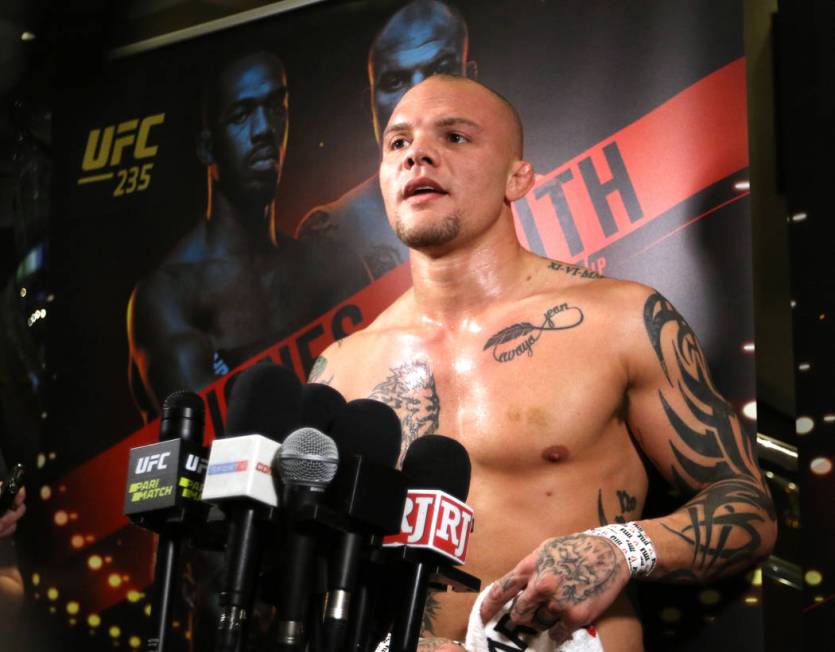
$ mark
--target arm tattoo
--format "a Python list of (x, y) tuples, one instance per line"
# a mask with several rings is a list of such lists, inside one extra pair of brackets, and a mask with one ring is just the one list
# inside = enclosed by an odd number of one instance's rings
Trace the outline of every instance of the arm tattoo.
[(438, 599), (436, 596), (434, 591), (429, 591), (426, 598), (422, 621), (422, 633), (427, 633), (435, 635), (434, 626), (434, 622), (440, 607)]
[(601, 274), (583, 267), (562, 263), (554, 261), (550, 261), (548, 267), (554, 271), (561, 271), (571, 276), (576, 276), (582, 278), (600, 279), (604, 277)]
[[(671, 303), (655, 292), (644, 305), (644, 318), (649, 338), (669, 386), (669, 390), (660, 389), (658, 393), (663, 410), (677, 436), (669, 444), (676, 461), (671, 470), (673, 481), (685, 495), (692, 495), (701, 487), (707, 486), (684, 506), (690, 523), (679, 531), (664, 526), (693, 547), (693, 565), (699, 575), (710, 578), (751, 561), (763, 542), (757, 524), (776, 517), (767, 487), (755, 460), (751, 440), (741, 428), (733, 409), (721, 396), (711, 380), (704, 354), (693, 331)], [(683, 397), (684, 406), (676, 410), (667, 397), (667, 393)], [(676, 578), (688, 576), (687, 572), (675, 574)]]
[(428, 363), (423, 361), (405, 363), (391, 369), (386, 379), (374, 388), (369, 397), (387, 404), (394, 409), (401, 421), (402, 433), (401, 453), (399, 463), (402, 463), (405, 452), (414, 440), (424, 435), (437, 433), (440, 413), (440, 400), (436, 389), (434, 376)]
[[(536, 563), (536, 577), (541, 578), (547, 575), (553, 575), (558, 579), (559, 593), (553, 597), (564, 605), (576, 605), (604, 591), (617, 576), (623, 564), (620, 551), (616, 550), (613, 543), (601, 537), (583, 534), (577, 534), (552, 539), (545, 543), (539, 553)], [(539, 604), (533, 604), (532, 609), (538, 608)]]
[(327, 359), (323, 356), (318, 356), (314, 362), (309, 375), (308, 382), (313, 383), (319, 383), (329, 385), (333, 379), (333, 376), (328, 380), (320, 379), (323, 375), (328, 363)]
[(489, 338), (483, 348), (483, 352), (492, 349), (493, 359), (500, 363), (509, 362), (523, 354), (532, 357), (534, 344), (539, 340), (543, 332), (565, 330), (574, 328), (582, 323), (584, 318), (583, 311), (579, 307), (569, 306), (566, 302), (547, 308), (544, 314), (544, 320), (540, 326), (527, 322), (516, 323), (501, 330)]

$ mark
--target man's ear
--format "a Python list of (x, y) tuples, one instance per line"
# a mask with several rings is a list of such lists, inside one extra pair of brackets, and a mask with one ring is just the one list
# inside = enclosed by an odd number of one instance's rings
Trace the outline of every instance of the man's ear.
[(511, 203), (523, 197), (530, 191), (534, 184), (535, 180), (535, 175), (533, 166), (530, 162), (523, 160), (517, 160), (512, 164), (511, 173), (507, 180), (505, 198)]
[(198, 134), (196, 140), (196, 154), (199, 161), (204, 165), (208, 166), (214, 162), (214, 157), (212, 151), (212, 140), (210, 131), (207, 129), (203, 129)]
[(466, 64), (466, 78), (476, 81), (478, 76), (478, 63), (474, 60), (469, 60)]

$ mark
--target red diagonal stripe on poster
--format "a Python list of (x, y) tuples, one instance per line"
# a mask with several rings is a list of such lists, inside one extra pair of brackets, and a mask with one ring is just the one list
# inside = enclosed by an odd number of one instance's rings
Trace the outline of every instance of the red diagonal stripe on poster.
[[(127, 474), (128, 455), (131, 448), (158, 441), (159, 421), (155, 420), (115, 445), (74, 469), (56, 484), (62, 485), (65, 490), (56, 494), (51, 502), (50, 522), (54, 513), (63, 512), (71, 516), (62, 527), (52, 523), (49, 527), (58, 536), (53, 541), (53, 556), (63, 557), (80, 552), (70, 544), (74, 535), (82, 535), (85, 547), (129, 524), (122, 512)], [(297, 373), (302, 376), (302, 356), (314, 357), (334, 341), (334, 329), (351, 332), (367, 325), (411, 285), (409, 265), (404, 263), (316, 320), (242, 365), (239, 370), (252, 365), (266, 357), (279, 362), (290, 361)], [(223, 399), (223, 388), (229, 376), (214, 383), (199, 393), (205, 397), (211, 396), (225, 418), (225, 403)], [(207, 417), (207, 441), (214, 439), (214, 431)]]
[(521, 241), (534, 250), (543, 250), (549, 257), (570, 261), (582, 260), (645, 225), (675, 205), (747, 166), (748, 155), (745, 66), (744, 59), (739, 59), (698, 81), (641, 118), (580, 155), (540, 177), (530, 194), (514, 206), (517, 231)]

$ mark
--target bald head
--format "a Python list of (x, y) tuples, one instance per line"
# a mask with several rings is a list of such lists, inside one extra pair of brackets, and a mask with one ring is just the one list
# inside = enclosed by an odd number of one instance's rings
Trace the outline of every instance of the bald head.
[(470, 88), (474, 94), (483, 96), (487, 101), (492, 103), (498, 111), (496, 115), (506, 128), (510, 150), (514, 158), (522, 160), (524, 149), (524, 133), (521, 119), (516, 109), (504, 96), (480, 82), (457, 75), (438, 74), (420, 83), (404, 95), (404, 100), (410, 95), (412, 91), (428, 85), (438, 89), (438, 93), (442, 94), (444, 85), (450, 85), (465, 88)]
[(376, 136), (379, 140), (381, 131), (387, 123), (394, 107), (407, 90), (432, 75), (442, 73), (462, 76), (467, 74), (468, 31), (466, 23), (457, 11), (439, 0), (414, 0), (392, 15), (375, 38), (369, 51), (368, 70), (371, 93), (373, 120)]

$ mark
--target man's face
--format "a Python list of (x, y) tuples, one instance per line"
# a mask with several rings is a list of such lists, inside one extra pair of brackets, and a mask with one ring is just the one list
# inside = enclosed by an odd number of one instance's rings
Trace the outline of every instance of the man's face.
[(232, 63), (224, 69), (218, 81), (211, 128), (211, 150), (216, 169), (218, 183), (230, 194), (265, 204), (273, 201), (286, 150), (288, 97), (286, 76), (283, 65), (277, 58), (267, 54), (255, 54)]
[(396, 21), (387, 26), (374, 45), (370, 56), (369, 71), (371, 85), (373, 118), (375, 134), (379, 142), (381, 131), (388, 122), (394, 108), (408, 90), (430, 76), (439, 73), (458, 75), (466, 75), (467, 42), (461, 25), (450, 20), (440, 21), (436, 19), (432, 20), (427, 19), (412, 23)]
[(485, 231), (501, 216), (513, 167), (516, 157), (513, 152), (514, 126), (509, 110), (487, 90), (472, 82), (432, 78), (408, 92), (396, 108), (383, 135), (380, 183), (389, 221), (400, 239), (409, 247), (431, 251), (443, 251), (451, 242), (463, 243)]

